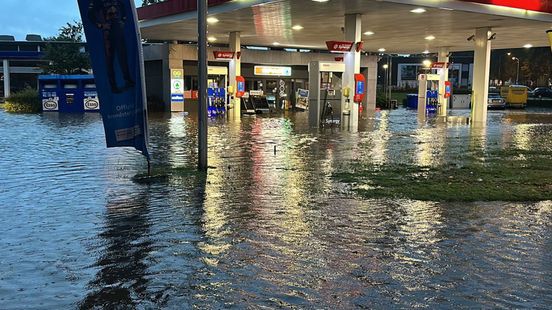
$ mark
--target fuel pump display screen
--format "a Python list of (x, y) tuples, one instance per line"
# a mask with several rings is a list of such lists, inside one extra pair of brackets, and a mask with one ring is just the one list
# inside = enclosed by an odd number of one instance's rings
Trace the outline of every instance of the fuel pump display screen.
[(357, 81), (356, 93), (359, 95), (363, 95), (364, 93), (365, 84), (364, 81)]
[(238, 86), (237, 87), (239, 92), (244, 92), (245, 90), (245, 83), (243, 82), (238, 82)]

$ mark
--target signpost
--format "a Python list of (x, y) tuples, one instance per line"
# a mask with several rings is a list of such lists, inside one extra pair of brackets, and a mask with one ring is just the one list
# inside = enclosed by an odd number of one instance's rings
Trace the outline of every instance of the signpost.
[(184, 69), (171, 69), (171, 111), (184, 111)]

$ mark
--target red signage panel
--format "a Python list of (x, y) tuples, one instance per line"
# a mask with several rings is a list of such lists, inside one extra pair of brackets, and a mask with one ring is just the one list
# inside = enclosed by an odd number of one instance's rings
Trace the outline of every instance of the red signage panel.
[(536, 11), (547, 13), (552, 13), (552, 0), (461, 0), (459, 1), (477, 3), (507, 7), (527, 10)]
[(218, 59), (233, 59), (235, 54), (234, 52), (222, 51), (214, 51), (213, 53), (215, 58)]
[(441, 69), (448, 68), (449, 66), (449, 64), (445, 62), (436, 62), (432, 64), (431, 68), (434, 69)]
[(327, 41), (326, 44), (329, 51), (336, 52), (350, 52), (354, 44), (354, 42), (346, 41)]

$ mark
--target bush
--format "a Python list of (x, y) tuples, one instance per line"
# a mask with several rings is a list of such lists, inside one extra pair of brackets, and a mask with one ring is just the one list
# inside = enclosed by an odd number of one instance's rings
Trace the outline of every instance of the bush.
[(42, 111), (42, 106), (40, 100), (38, 91), (29, 87), (11, 95), (7, 100), (6, 98), (6, 103), (4, 104), (4, 108), (7, 112), (18, 113), (37, 113)]

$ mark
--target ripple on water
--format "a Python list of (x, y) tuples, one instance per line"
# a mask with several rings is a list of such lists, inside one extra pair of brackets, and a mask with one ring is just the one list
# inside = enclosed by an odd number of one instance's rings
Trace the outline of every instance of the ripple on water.
[[(245, 118), (239, 123), (210, 122), (210, 170), (206, 176), (179, 171), (161, 182), (135, 183), (132, 178), (145, 170), (144, 160), (133, 150), (105, 149), (101, 121), (98, 115), (10, 115), (0, 112), (0, 172), (0, 247), (4, 250), (0, 262), (0, 309), (18, 309), (23, 301), (31, 308), (70, 308), (74, 307), (203, 308), (388, 308), (392, 307), (511, 308), (546, 308), (552, 296), (552, 247), (551, 238), (552, 202), (528, 203), (437, 203), (395, 199), (358, 200), (330, 177), (345, 161), (354, 160), (360, 164), (385, 166), (390, 163), (405, 163), (431, 167), (448, 161), (459, 162), (467, 155), (499, 148), (525, 149), (552, 147), (550, 116), (524, 117), (506, 112), (490, 113), (490, 126), (483, 132), (474, 132), (465, 127), (418, 126), (411, 111), (378, 112), (368, 131), (352, 134), (334, 130), (311, 131), (306, 125), (306, 114), (293, 115), (288, 118)], [(188, 117), (151, 117), (151, 145), (157, 167), (193, 167), (197, 157), (195, 147), (196, 124)]]

